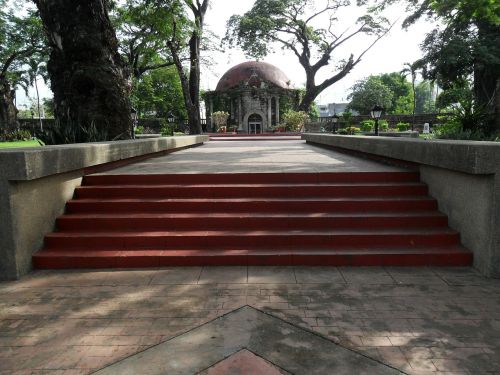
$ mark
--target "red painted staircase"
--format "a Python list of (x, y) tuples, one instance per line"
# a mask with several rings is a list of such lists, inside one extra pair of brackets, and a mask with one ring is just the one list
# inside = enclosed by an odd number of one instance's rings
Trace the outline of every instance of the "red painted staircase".
[(84, 178), (83, 186), (76, 189), (74, 199), (67, 203), (66, 214), (57, 219), (58, 231), (47, 235), (44, 248), (32, 257), (36, 268), (83, 268), (148, 267), (182, 265), (420, 265), (463, 266), (472, 264), (472, 253), (460, 245), (459, 234), (447, 227), (447, 217), (437, 211), (437, 201), (427, 196), (427, 187), (419, 181), (418, 172), (357, 172), (353, 173), (298, 173), (131, 175), (91, 175)]

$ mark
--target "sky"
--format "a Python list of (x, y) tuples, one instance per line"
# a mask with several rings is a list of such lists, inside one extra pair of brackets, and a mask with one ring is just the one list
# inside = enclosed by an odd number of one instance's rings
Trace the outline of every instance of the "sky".
[[(385, 16), (392, 22), (398, 20), (389, 34), (379, 41), (364, 57), (349, 75), (326, 90), (315, 100), (319, 104), (346, 102), (351, 88), (355, 82), (368, 76), (389, 72), (401, 71), (404, 67), (404, 63), (416, 61), (422, 54), (419, 46), (427, 33), (432, 29), (432, 25), (423, 20), (412, 26), (406, 31), (401, 28), (401, 22), (406, 17), (402, 6), (394, 6), (386, 12)], [(205, 90), (214, 90), (220, 78), (228, 70), (235, 65), (251, 59), (245, 57), (244, 53), (237, 48), (226, 48), (225, 52), (211, 52), (210, 55), (215, 63), (208, 68), (203, 66), (202, 71), (201, 88)], [(212, 0), (212, 4), (206, 15), (206, 23), (208, 28), (222, 38), (226, 31), (226, 22), (232, 14), (242, 14), (251, 9), (254, 0)], [(278, 47), (277, 52), (261, 59), (278, 67), (286, 74), (295, 87), (303, 87), (305, 83), (305, 74), (295, 55), (288, 51), (283, 51)], [(337, 55), (339, 59), (348, 57), (351, 52), (358, 53), (371, 43), (369, 37), (361, 35), (349, 42)], [(339, 16), (339, 30), (354, 26), (356, 18), (364, 14), (355, 5), (344, 10)], [(41, 97), (52, 97), (51, 90), (39, 79)], [(326, 67), (319, 72), (317, 82), (332, 73), (332, 67)], [(22, 90), (17, 91), (18, 105), (27, 104), (28, 100)], [(32, 89), (29, 94), (33, 99), (36, 95)], [(318, 0), (319, 5), (326, 0)], [(323, 20), (317, 21), (320, 25)]]

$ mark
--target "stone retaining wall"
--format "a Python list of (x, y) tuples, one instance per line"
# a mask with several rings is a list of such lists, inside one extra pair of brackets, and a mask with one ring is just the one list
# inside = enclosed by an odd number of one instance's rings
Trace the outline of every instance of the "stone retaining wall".
[(500, 144), (495, 142), (456, 141), (390, 138), (386, 137), (367, 137), (318, 134), (304, 134), (303, 137), (308, 143), (330, 147), (346, 152), (355, 152), (359, 155), (378, 159), (382, 158), (388, 162), (410, 163), (420, 170), (421, 180), (429, 186), (430, 195), (438, 200), (440, 210), (448, 215), (450, 226), (461, 233), (461, 242), (474, 253), (474, 266), (487, 276), (500, 277)]
[(208, 136), (199, 135), (123, 141), (53, 146), (38, 148), (13, 149), (0, 151), (0, 223), (0, 280), (16, 279), (30, 271), (32, 254), (42, 248), (44, 235), (53, 230), (55, 219), (62, 214), (67, 201), (72, 198), (75, 187), (80, 185), (83, 175), (107, 169), (201, 144), (209, 140)]

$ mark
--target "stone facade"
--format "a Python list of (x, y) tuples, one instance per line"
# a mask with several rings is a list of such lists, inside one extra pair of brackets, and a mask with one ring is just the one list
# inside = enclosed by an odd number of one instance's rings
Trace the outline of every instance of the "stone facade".
[(296, 108), (299, 98), (299, 91), (291, 88), (290, 82), (284, 73), (273, 65), (261, 62), (247, 62), (236, 66), (224, 74), (215, 91), (207, 92), (205, 96), (207, 115), (207, 131), (217, 132), (217, 130), (211, 121), (212, 113), (219, 111), (225, 111), (229, 113), (228, 126), (237, 128), (238, 133), (256, 134), (273, 131), (280, 122), (283, 112), (290, 108)]

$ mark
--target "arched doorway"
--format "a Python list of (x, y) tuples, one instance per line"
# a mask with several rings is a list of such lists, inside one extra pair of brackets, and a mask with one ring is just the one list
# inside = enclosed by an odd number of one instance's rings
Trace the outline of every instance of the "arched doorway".
[(260, 134), (262, 133), (262, 129), (263, 119), (261, 115), (257, 114), (251, 114), (248, 119), (248, 132), (251, 134)]

